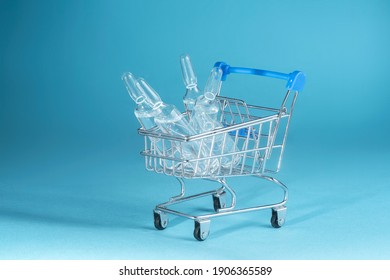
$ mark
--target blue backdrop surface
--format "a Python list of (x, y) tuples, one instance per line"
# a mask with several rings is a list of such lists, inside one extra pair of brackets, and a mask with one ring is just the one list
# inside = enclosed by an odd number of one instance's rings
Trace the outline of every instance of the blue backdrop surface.
[[(388, 211), (390, 191), (389, 107), (388, 68), (390, 61), (390, 3), (384, 0), (364, 1), (311, 1), (307, 0), (261, 1), (248, 0), (186, 1), (0, 1), (0, 259), (390, 259), (390, 215)], [(120, 78), (123, 72), (130, 71), (145, 78), (160, 94), (164, 100), (182, 109), (181, 100), (184, 92), (178, 56), (183, 53), (190, 54), (201, 86), (203, 86), (213, 63), (221, 60), (236, 66), (260, 68), (288, 73), (296, 69), (307, 73), (307, 85), (298, 98), (292, 121), (282, 169), (277, 177), (290, 188), (286, 225), (275, 230), (269, 225), (270, 211), (212, 219), (210, 237), (204, 242), (197, 242), (192, 238), (193, 222), (171, 216), (169, 227), (163, 231), (154, 230), (152, 212), (153, 207), (178, 192), (178, 185), (174, 178), (148, 172), (139, 153), (143, 147), (143, 140), (137, 133), (138, 123), (133, 114), (134, 106)], [(223, 95), (244, 99), (250, 104), (263, 105), (275, 102), (283, 97), (283, 84), (270, 82), (260, 78), (236, 76), (224, 86)], [(271, 187), (254, 178), (240, 177), (230, 181), (244, 203), (266, 202), (275, 193)], [(191, 193), (214, 186), (199, 180), (188, 181)], [(193, 206), (201, 209), (211, 206), (211, 201), (202, 200)]]

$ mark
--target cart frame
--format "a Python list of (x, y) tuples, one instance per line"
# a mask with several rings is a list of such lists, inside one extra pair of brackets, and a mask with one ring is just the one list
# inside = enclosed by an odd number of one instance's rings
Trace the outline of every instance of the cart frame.
[[(157, 127), (147, 130), (140, 128), (137, 132), (145, 138), (145, 148), (141, 153), (145, 158), (146, 169), (154, 172), (176, 177), (180, 185), (180, 193), (167, 201), (156, 206), (154, 210), (154, 224), (157, 229), (162, 230), (168, 226), (168, 214), (194, 220), (194, 238), (203, 242), (209, 235), (211, 218), (268, 209), (272, 209), (271, 224), (274, 228), (280, 228), (285, 223), (288, 195), (288, 187), (277, 179), (265, 174), (276, 174), (280, 169), (291, 118), (298, 93), (302, 90), (305, 82), (305, 75), (299, 71), (295, 71), (289, 74), (251, 68), (233, 67), (223, 62), (218, 62), (213, 66), (222, 68), (223, 73), (222, 80), (226, 80), (227, 76), (232, 73), (249, 74), (286, 80), (287, 91), (279, 108), (273, 108), (246, 104), (243, 100), (219, 96), (217, 98), (220, 105), (219, 121), (224, 125), (214, 130), (194, 135), (174, 136), (162, 133)], [(241, 208), (236, 208), (237, 196), (232, 187), (227, 184), (227, 177), (251, 176), (272, 182), (276, 186), (280, 188), (283, 193), (283, 200), (274, 203)], [(214, 212), (198, 215), (174, 210), (171, 206), (206, 196), (212, 196)], [(208, 180), (220, 184), (219, 188), (204, 192), (186, 196), (186, 190), (185, 179), (196, 179), (196, 178)], [(196, 158), (181, 158), (176, 155), (189, 143), (195, 143), (201, 148), (211, 146), (207, 155), (199, 153)], [(235, 150), (225, 152), (224, 147), (227, 136), (234, 140)], [(214, 153), (217, 139), (222, 143), (221, 153)], [(223, 167), (221, 163), (223, 159), (229, 159), (230, 165)], [(184, 116), (189, 118), (191, 112), (184, 112)], [(227, 194), (230, 198), (230, 203), (227, 203)], [(207, 166), (203, 170), (198, 166)], [(273, 166), (268, 167), (271, 161)]]

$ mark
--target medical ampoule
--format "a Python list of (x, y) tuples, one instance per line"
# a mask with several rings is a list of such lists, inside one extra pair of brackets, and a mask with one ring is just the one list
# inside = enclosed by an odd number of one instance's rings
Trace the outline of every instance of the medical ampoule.
[(185, 85), (186, 89), (186, 92), (183, 98), (183, 102), (186, 110), (188, 112), (189, 118), (191, 118), (191, 114), (193, 111), (195, 103), (197, 99), (201, 94), (197, 84), (197, 78), (192, 65), (189, 55), (185, 54), (180, 57), (181, 68), (183, 77), (183, 81)]
[[(193, 116), (191, 120), (191, 124), (197, 132), (206, 132), (224, 127), (218, 119), (218, 115), (220, 108), (219, 102), (216, 99), (220, 92), (222, 82), (221, 80), (223, 72), (219, 67), (214, 67), (211, 71), (206, 85), (203, 94), (197, 98), (194, 108)], [(221, 133), (223, 134), (218, 134), (209, 138), (207, 142), (211, 147), (213, 155), (221, 155), (230, 154), (232, 155), (220, 157), (222, 167), (228, 168), (236, 166), (239, 163), (241, 156), (237, 155), (238, 149), (233, 138), (228, 133)]]
[[(137, 87), (137, 77), (131, 73), (129, 72), (123, 74), (122, 79), (130, 96), (135, 102), (137, 106), (134, 113), (137, 118), (143, 129), (150, 129), (156, 127), (155, 118), (160, 112), (153, 109), (151, 103), (143, 94)], [(162, 142), (158, 139), (153, 137), (149, 137), (151, 144), (151, 150), (155, 152), (155, 154), (159, 155), (163, 155), (163, 147)]]

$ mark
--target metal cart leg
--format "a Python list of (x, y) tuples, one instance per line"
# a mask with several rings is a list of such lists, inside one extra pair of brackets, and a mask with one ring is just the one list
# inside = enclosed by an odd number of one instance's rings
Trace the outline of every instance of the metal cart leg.
[[(181, 186), (181, 190), (179, 195), (171, 197), (167, 202), (157, 205), (154, 210), (154, 224), (157, 229), (162, 230), (166, 228), (168, 224), (168, 214), (171, 214), (194, 220), (194, 230), (193, 234), (195, 238), (200, 241), (204, 241), (209, 236), (210, 230), (211, 218), (235, 214), (271, 209), (271, 226), (275, 228), (279, 228), (283, 226), (285, 222), (287, 208), (285, 205), (287, 201), (288, 191), (287, 187), (280, 181), (272, 177), (261, 175), (254, 175), (254, 176), (271, 182), (275, 184), (283, 190), (283, 200), (277, 203), (236, 209), (236, 195), (234, 191), (226, 182), (224, 178), (211, 180), (222, 185), (220, 188), (213, 190), (189, 196), (185, 196), (185, 184), (183, 179), (177, 178)], [(202, 215), (193, 215), (168, 208), (169, 206), (210, 195), (212, 196), (214, 209), (216, 212)], [(231, 198), (231, 204), (227, 204), (227, 196), (228, 192)]]

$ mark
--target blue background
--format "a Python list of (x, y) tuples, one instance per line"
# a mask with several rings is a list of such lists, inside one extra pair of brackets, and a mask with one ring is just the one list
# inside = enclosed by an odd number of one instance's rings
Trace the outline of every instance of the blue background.
[[(120, 1), (0, 1), (0, 259), (390, 259), (390, 216), (389, 212), (390, 178), (388, 69), (390, 64), (390, 2), (385, 0), (363, 1), (303, 1), (230, 1)], [(183, 53), (190, 54), (202, 87), (214, 61), (223, 60), (233, 65), (287, 72), (297, 69), (307, 73), (307, 84), (297, 101), (282, 168), (277, 177), (290, 187), (286, 225), (277, 231), (269, 226), (269, 210), (211, 220), (211, 236), (203, 243), (192, 238), (193, 225), (191, 221), (170, 216), (170, 227), (163, 231), (154, 230), (152, 218), (152, 207), (178, 192), (178, 185), (174, 178), (147, 172), (139, 152), (143, 146), (143, 140), (137, 133), (138, 123), (133, 114), (134, 104), (127, 94), (120, 77), (126, 70), (142, 76), (158, 91), (165, 101), (182, 109), (181, 98), (184, 93), (178, 57)], [(266, 105), (282, 98), (284, 85), (259, 78), (236, 76), (224, 86), (223, 95), (245, 99), (248, 103)], [(231, 179), (231, 184), (245, 203), (265, 202), (273, 193), (272, 188), (258, 180), (243, 177)], [(196, 180), (189, 182), (191, 193), (212, 186)], [(197, 208), (211, 207), (211, 200), (197, 202)]]

